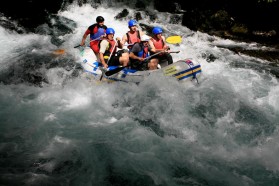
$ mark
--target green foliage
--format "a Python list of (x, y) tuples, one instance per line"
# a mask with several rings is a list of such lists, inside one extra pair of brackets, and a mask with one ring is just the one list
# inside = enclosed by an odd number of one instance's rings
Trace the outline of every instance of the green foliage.
[(245, 25), (237, 23), (238, 24), (233, 25), (231, 29), (232, 33), (237, 34), (247, 34), (248, 33), (248, 29)]

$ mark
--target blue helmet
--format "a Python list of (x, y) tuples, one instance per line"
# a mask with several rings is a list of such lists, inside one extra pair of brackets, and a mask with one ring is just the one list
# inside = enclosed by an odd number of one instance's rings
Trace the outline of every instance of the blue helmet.
[(152, 32), (154, 35), (159, 34), (161, 34), (163, 32), (161, 28), (159, 27), (154, 27), (152, 31)]
[(128, 23), (128, 27), (136, 26), (137, 25), (137, 21), (135, 20), (130, 20)]
[(107, 35), (111, 34), (115, 34), (115, 32), (113, 28), (108, 28), (106, 29), (106, 33)]

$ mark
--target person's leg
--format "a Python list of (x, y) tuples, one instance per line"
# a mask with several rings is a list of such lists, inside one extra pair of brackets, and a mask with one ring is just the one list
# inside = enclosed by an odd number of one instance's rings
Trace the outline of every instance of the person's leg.
[(99, 41), (94, 41), (90, 42), (90, 47), (93, 51), (96, 56), (98, 62), (99, 60), (100, 62), (99, 53), (99, 46), (98, 45)]
[(119, 62), (119, 57), (117, 56), (111, 56), (111, 57), (108, 62), (108, 66), (119, 66), (120, 65)]
[(165, 55), (160, 56), (156, 57), (158, 58), (159, 63), (158, 67), (159, 66), (162, 68), (168, 65), (168, 63), (167, 59)]
[(119, 63), (123, 66), (128, 66), (129, 62), (129, 53), (125, 52), (126, 53), (122, 53), (121, 57), (119, 59)]
[(171, 53), (166, 53), (166, 58), (168, 62), (168, 66), (169, 65), (173, 63), (173, 59), (171, 55), (169, 54)]
[(100, 60), (99, 53), (96, 53), (94, 52), (96, 56), (97, 61), (100, 62)]

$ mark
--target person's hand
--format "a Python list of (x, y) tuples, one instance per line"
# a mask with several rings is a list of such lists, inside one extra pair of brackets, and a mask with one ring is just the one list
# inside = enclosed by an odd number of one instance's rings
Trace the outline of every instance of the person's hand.
[(104, 61), (101, 60), (102, 68), (104, 69), (108, 68), (108, 64)]
[(170, 47), (168, 46), (164, 46), (164, 50), (167, 51), (171, 50), (170, 49)]
[(118, 37), (117, 36), (116, 41), (121, 41), (120, 37)]
[(146, 58), (139, 57), (138, 60), (140, 61), (144, 61), (145, 59)]
[(100, 69), (102, 72), (103, 73), (107, 72), (108, 70), (108, 68), (102, 67), (100, 67)]
[(103, 64), (103, 69), (107, 70), (108, 66), (108, 64)]

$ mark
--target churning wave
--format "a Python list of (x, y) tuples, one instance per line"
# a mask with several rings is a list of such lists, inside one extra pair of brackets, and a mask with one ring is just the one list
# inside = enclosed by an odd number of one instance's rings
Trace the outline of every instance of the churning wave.
[[(0, 73), (0, 155), (1, 185), (184, 185), (277, 185), (279, 165), (277, 159), (278, 155), (279, 91), (278, 80), (271, 72), (272, 67), (268, 61), (236, 53), (219, 46), (263, 47), (256, 44), (235, 42), (192, 31), (176, 23), (169, 21), (173, 15), (156, 12), (158, 18), (154, 21), (147, 12), (125, 7), (110, 7), (102, 4), (95, 8), (88, 4), (79, 7), (75, 3), (67, 5), (54, 16), (50, 16), (48, 22), (37, 27), (35, 33), (10, 31), (1, 26), (0, 31), (0, 40), (6, 45), (1, 45)], [(148, 32), (148, 28), (157, 25), (163, 27), (166, 36), (181, 35), (183, 40), (182, 44), (170, 46), (174, 50), (180, 50), (180, 54), (173, 54), (174, 61), (187, 58), (199, 61), (203, 74), (199, 84), (181, 83), (172, 78), (152, 75), (140, 84), (118, 83), (109, 84), (93, 81), (85, 76), (80, 64), (79, 51), (73, 47), (80, 43), (83, 33), (98, 15), (105, 16), (107, 26), (115, 28), (117, 36), (122, 36), (127, 30), (127, 21), (139, 12), (143, 19), (139, 21), (142, 30)], [(128, 16), (116, 21), (114, 17), (125, 8), (130, 12)], [(52, 52), (61, 48), (67, 52), (60, 56)]]

